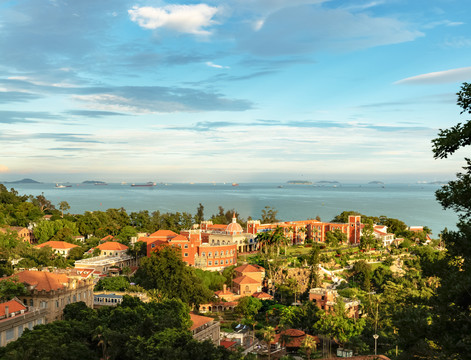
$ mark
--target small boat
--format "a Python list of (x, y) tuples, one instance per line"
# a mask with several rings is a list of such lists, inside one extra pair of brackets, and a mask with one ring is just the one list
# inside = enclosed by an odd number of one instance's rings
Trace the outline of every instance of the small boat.
[(232, 182), (232, 186), (239, 186), (239, 184), (234, 182), (233, 184)]
[(61, 184), (57, 184), (56, 182), (55, 187), (56, 188), (66, 188), (67, 186)]
[(145, 184), (131, 184), (131, 187), (153, 187), (157, 185), (155, 182), (148, 182)]

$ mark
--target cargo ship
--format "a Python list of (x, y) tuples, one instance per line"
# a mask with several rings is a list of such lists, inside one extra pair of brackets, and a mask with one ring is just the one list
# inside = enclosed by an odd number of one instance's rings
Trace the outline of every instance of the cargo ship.
[(152, 187), (156, 186), (156, 183), (154, 182), (148, 182), (144, 184), (131, 184), (131, 187)]

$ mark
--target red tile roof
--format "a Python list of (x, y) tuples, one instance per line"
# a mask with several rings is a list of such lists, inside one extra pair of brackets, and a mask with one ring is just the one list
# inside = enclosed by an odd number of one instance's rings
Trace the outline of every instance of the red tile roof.
[(245, 264), (234, 269), (234, 271), (241, 272), (239, 273), (248, 272), (262, 272), (264, 271), (262, 267), (249, 264)]
[(129, 249), (128, 246), (125, 245), (118, 242), (106, 242), (96, 247), (101, 250), (105, 250), (120, 251)]
[(238, 278), (233, 279), (233, 283), (240, 284), (238, 285), (247, 284), (259, 284), (261, 283), (249, 277), (244, 275), (245, 276), (236, 277)]
[(257, 292), (253, 294), (252, 293), (252, 297), (254, 297), (260, 299), (273, 299), (273, 296), (267, 293), (263, 292)]
[(37, 248), (42, 248), (48, 246), (52, 248), (53, 249), (71, 249), (79, 246), (74, 244), (73, 244), (65, 242), (66, 241), (47, 241), (47, 242), (34, 246)]
[(34, 271), (26, 270), (15, 274), (7, 278), (13, 279), (17, 278), (19, 282), (25, 283), (25, 284), (33, 286), (35, 290), (41, 291), (43, 290), (48, 291), (60, 289), (64, 288), (68, 282), (68, 278), (66, 274), (59, 274), (42, 271)]
[(26, 305), (25, 307), (22, 303), (15, 299), (2, 303), (0, 303), (0, 317), (4, 317), (6, 315), (5, 313), (5, 309), (7, 305), (9, 314), (19, 312), (22, 310), (27, 310)]
[(220, 346), (222, 346), (227, 349), (237, 344), (237, 342), (236, 341), (222, 340), (220, 342)]
[(173, 241), (188, 241), (188, 238), (182, 235), (178, 235), (174, 237), (170, 240)]
[(170, 230), (158, 230), (150, 235), (149, 237), (174, 237), (178, 235), (174, 232)]
[(190, 329), (191, 331), (196, 329), (204, 325), (213, 321), (214, 321), (214, 319), (210, 317), (203, 316), (190, 313), (190, 317), (193, 324)]

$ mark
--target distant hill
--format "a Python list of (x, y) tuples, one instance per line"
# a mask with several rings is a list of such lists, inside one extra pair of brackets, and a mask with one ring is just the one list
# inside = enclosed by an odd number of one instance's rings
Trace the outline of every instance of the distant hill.
[(286, 182), (289, 184), (302, 185), (312, 185), (312, 182), (308, 181), (300, 180), (291, 180)]
[(84, 181), (81, 183), (86, 184), (106, 184), (106, 182), (102, 181), (94, 181), (86, 180), (88, 181)]
[(13, 181), (3, 181), (3, 183), (16, 184), (40, 184), (40, 182), (34, 180), (29, 178), (24, 178), (24, 179)]

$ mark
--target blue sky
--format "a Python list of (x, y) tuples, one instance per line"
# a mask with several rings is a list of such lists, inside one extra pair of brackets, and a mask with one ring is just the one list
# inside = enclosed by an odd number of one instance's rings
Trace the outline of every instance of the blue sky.
[(282, 181), (292, 179), (354, 181), (381, 180), (387, 182), (449, 180), (460, 169), (464, 152), (446, 160), (433, 160), (430, 143), (439, 130), (466, 120), (456, 105), (456, 93), (463, 81), (471, 81), (471, 39), (470, 12), (463, 0), (378, 0), (374, 1), (272, 0), (234, 0), (197, 2), (96, 0), (62, 1), (17, 0), (0, 2), (0, 181), (29, 177), (42, 181), (79, 181), (92, 178), (114, 181), (206, 182), (211, 181)]

